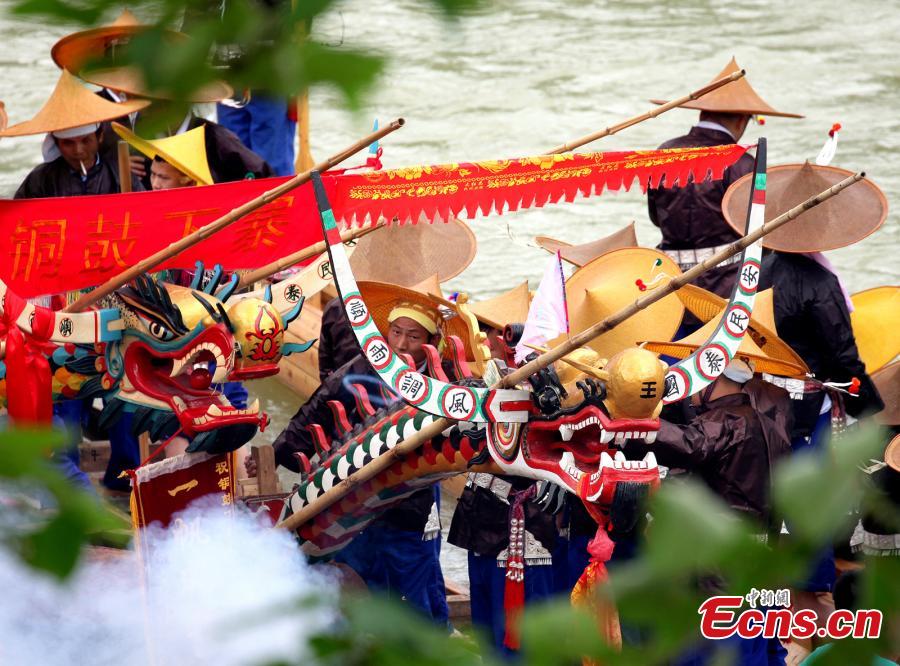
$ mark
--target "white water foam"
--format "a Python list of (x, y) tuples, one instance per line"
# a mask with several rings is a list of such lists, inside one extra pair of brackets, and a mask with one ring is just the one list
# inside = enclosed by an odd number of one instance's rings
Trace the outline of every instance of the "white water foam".
[[(0, 664), (145, 664), (149, 666), (183, 664), (244, 665), (279, 659), (297, 662), (304, 659), (308, 636), (326, 630), (336, 619), (337, 586), (331, 577), (310, 569), (290, 534), (261, 524), (252, 516), (239, 512), (231, 519), (208, 507), (194, 506), (182, 515), (177, 529), (147, 531), (144, 536), (151, 551), (144, 590), (135, 554), (110, 560), (87, 562), (64, 584), (31, 570), (5, 551), (0, 549)], [(321, 600), (317, 605), (298, 607), (294, 602), (311, 596)]]

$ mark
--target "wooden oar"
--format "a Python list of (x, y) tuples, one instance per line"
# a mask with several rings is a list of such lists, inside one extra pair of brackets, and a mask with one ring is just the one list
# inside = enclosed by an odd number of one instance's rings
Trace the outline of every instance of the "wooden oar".
[[(545, 353), (509, 374), (490, 388), (510, 388), (523, 381), (533, 374), (598, 336), (607, 332), (630, 317), (678, 289), (713, 267), (810, 209), (822, 203), (863, 178), (865, 173), (856, 173), (817, 195), (807, 200), (767, 223), (756, 231), (740, 239), (683, 274), (638, 299), (633, 303), (569, 339), (557, 347)], [(296, 530), (350, 493), (354, 489), (385, 471), (392, 465), (457, 422), (444, 418), (439, 418), (386, 452), (321, 495), (276, 526), (283, 529)]]
[(131, 172), (129, 149), (128, 142), (119, 140), (117, 143), (117, 154), (120, 188), (120, 193), (127, 193), (132, 191)]
[[(236, 289), (240, 289), (308, 259), (316, 256), (326, 251), (327, 243), (323, 240), (313, 245), (283, 257), (269, 264), (241, 275)], [(345, 242), (359, 238), (387, 224), (383, 219), (376, 223), (365, 227), (341, 231), (341, 240)]]
[(552, 149), (545, 154), (556, 154), (572, 151), (586, 144), (615, 133), (651, 118), (656, 117), (687, 102), (695, 100), (727, 84), (742, 78), (745, 74), (745, 70), (741, 70), (716, 80), (709, 84), (684, 96), (659, 106), (649, 111), (604, 129), (587, 135)]
[(400, 118), (371, 133), (344, 150), (315, 165), (313, 168), (295, 176), (289, 180), (231, 211), (209, 224), (139, 262), (134, 266), (124, 271), (93, 290), (82, 295), (74, 302), (63, 310), (67, 312), (77, 312), (83, 310), (143, 273), (151, 270), (161, 263), (235, 222), (247, 214), (271, 202), (291, 190), (309, 181), (312, 171), (325, 171), (342, 162), (371, 144), (401, 127), (405, 121)]

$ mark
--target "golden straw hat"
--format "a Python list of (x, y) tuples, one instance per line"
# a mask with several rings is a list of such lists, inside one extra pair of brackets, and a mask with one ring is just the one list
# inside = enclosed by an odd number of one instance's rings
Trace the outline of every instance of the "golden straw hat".
[[(790, 377), (802, 378), (805, 374), (805, 369), (797, 364), (770, 356), (755, 343), (750, 335), (744, 335), (742, 339), (735, 358), (751, 365), (755, 372)], [(674, 342), (658, 341), (647, 341), (641, 346), (656, 353), (682, 359), (686, 358), (698, 348), (704, 345), (713, 334), (719, 323), (719, 319), (715, 318), (709, 321), (696, 331), (686, 337)], [(787, 346), (782, 341), (778, 340), (779, 345)]]
[(900, 472), (900, 434), (896, 434), (888, 445), (885, 451), (884, 458), (885, 463), (896, 472)]
[(433, 320), (444, 338), (450, 335), (456, 335), (463, 341), (467, 358), (474, 359), (474, 353), (471, 347), (470, 334), (468, 329), (452, 303), (415, 289), (388, 283), (372, 281), (361, 281), (357, 283), (360, 293), (368, 308), (374, 322), (382, 335), (387, 336), (389, 325), (388, 319), (391, 312), (399, 305), (413, 308)]
[(456, 218), (447, 223), (391, 224), (367, 234), (356, 241), (357, 245), (350, 259), (350, 263), (357, 280), (375, 281), (410, 286), (436, 274), (442, 283), (460, 274), (474, 259), (477, 246), (475, 236), (466, 224)]
[[(774, 314), (774, 288), (757, 292), (749, 325), (749, 335), (753, 338), (753, 342), (770, 358), (798, 366), (806, 374), (809, 370), (805, 362), (790, 346), (778, 337)], [(719, 318), (728, 303), (725, 299), (700, 287), (689, 284), (677, 290), (678, 297), (689, 311), (703, 323)]]
[[(161, 99), (171, 99), (170, 95), (163, 91), (148, 90), (139, 71), (135, 68), (122, 66), (102, 69), (90, 68), (92, 61), (97, 61), (112, 53), (116, 47), (124, 47), (130, 38), (151, 27), (140, 23), (131, 12), (125, 10), (114, 22), (105, 26), (81, 31), (63, 37), (51, 49), (51, 57), (60, 68), (76, 73), (79, 77), (93, 84), (132, 95)], [(195, 91), (187, 101), (195, 103), (215, 102), (230, 97), (234, 90), (223, 81), (215, 81)], [(164, 34), (167, 41), (173, 44), (183, 43), (191, 38), (186, 34), (167, 29)]]
[(633, 222), (621, 229), (605, 237), (586, 243), (575, 245), (547, 236), (536, 236), (535, 241), (539, 247), (551, 253), (559, 251), (562, 258), (580, 268), (592, 260), (610, 251), (621, 248), (638, 246)]
[[(745, 76), (704, 95), (698, 99), (682, 103), (679, 108), (693, 109), (712, 112), (748, 115), (758, 115), (803, 118), (802, 115), (778, 111), (773, 108), (759, 96)], [(733, 56), (732, 59), (720, 73), (710, 81), (713, 82), (741, 70)], [(666, 104), (666, 100), (652, 99), (653, 104)]]
[[(681, 274), (679, 267), (664, 253), (648, 248), (625, 248), (609, 252), (578, 269), (566, 282), (566, 293), (571, 335), (576, 334), (627, 306), (656, 286), (663, 284), (667, 279)], [(604, 357), (610, 358), (619, 351), (648, 338), (670, 339), (679, 327), (684, 309), (677, 296), (672, 293), (629, 318), (616, 327), (586, 344)]]
[(132, 146), (152, 160), (158, 156), (200, 185), (210, 185), (214, 183), (207, 159), (205, 139), (205, 124), (191, 130), (172, 136), (154, 140), (146, 140), (115, 121), (112, 125), (114, 131)]
[(867, 373), (871, 374), (895, 358), (900, 352), (900, 286), (882, 286), (859, 292), (851, 296), (854, 310), (851, 314), (852, 327), (860, 357), (865, 364)]
[(0, 132), (0, 136), (21, 136), (48, 133), (101, 122), (122, 117), (146, 107), (150, 102), (143, 100), (131, 100), (120, 103), (111, 102), (93, 93), (68, 72), (63, 71), (50, 97), (32, 119), (8, 127)]
[(872, 373), (871, 377), (885, 405), (884, 409), (876, 415), (876, 419), (880, 424), (892, 426), (900, 425), (900, 361), (896, 361)]
[(509, 323), (524, 323), (527, 318), (531, 297), (527, 281), (523, 281), (520, 285), (497, 296), (474, 303), (469, 303), (469, 308), (478, 320), (496, 329), (502, 330)]
[[(804, 213), (794, 220), (764, 237), (762, 241), (764, 247), (784, 252), (803, 253), (831, 250), (849, 246), (870, 235), (882, 225), (887, 215), (888, 203), (882, 190), (870, 180), (864, 179), (836, 196)], [(765, 221), (771, 220), (811, 197), (822, 192), (854, 173), (837, 167), (813, 165), (807, 162), (803, 164), (789, 164), (770, 167), (767, 171)], [(726, 191), (722, 203), (722, 211), (727, 222), (739, 233), (746, 219), (752, 174), (748, 174), (735, 181)]]

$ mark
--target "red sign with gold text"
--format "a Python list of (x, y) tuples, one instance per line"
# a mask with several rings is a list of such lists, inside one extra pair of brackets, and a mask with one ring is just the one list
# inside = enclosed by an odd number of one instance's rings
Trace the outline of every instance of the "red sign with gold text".
[[(322, 176), (336, 217), (347, 224), (385, 218), (402, 222), (499, 213), (600, 194), (605, 189), (629, 188), (636, 180), (642, 188), (722, 177), (724, 169), (736, 161), (749, 147), (732, 145), (685, 149), (550, 155), (518, 159), (410, 167), (383, 171)], [(5, 257), (0, 274), (13, 291), (24, 297), (63, 292), (96, 285), (268, 190), (286, 181), (286, 177), (153, 192), (31, 200), (0, 200), (0, 256)], [(199, 259), (209, 266), (219, 263), (227, 270), (257, 268), (323, 239), (311, 186), (307, 183), (248, 215), (156, 268), (191, 268)]]

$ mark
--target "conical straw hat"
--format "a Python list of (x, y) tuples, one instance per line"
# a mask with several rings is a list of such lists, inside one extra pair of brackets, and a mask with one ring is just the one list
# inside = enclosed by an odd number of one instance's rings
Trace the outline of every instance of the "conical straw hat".
[(496, 329), (502, 330), (509, 323), (524, 323), (527, 318), (531, 297), (527, 281), (510, 290), (492, 298), (469, 304), (469, 308), (478, 320)]
[(350, 259), (350, 263), (357, 280), (375, 281), (410, 286), (436, 274), (442, 283), (460, 274), (474, 259), (477, 245), (475, 237), (467, 225), (456, 218), (447, 223), (392, 224), (378, 229), (357, 240), (357, 245)]
[(551, 253), (559, 251), (562, 258), (576, 266), (581, 267), (609, 251), (622, 248), (638, 246), (633, 222), (608, 236), (586, 243), (575, 245), (546, 236), (536, 236), (535, 241), (541, 248)]
[[(445, 300), (415, 289), (388, 283), (372, 281), (359, 281), (357, 286), (373, 320), (382, 335), (387, 336), (389, 325), (388, 318), (392, 310), (400, 303), (409, 304), (425, 313), (436, 322), (443, 338), (454, 334), (464, 342), (467, 358), (471, 359), (475, 357), (471, 344), (469, 330), (455, 309), (455, 305)], [(442, 310), (451, 312), (449, 317), (443, 315)]]
[(876, 420), (883, 425), (895, 426), (900, 424), (900, 360), (885, 366), (872, 374), (871, 377), (885, 405), (884, 409), (876, 415)]
[(900, 472), (900, 433), (891, 440), (886, 449), (884, 456), (885, 463), (896, 472)]
[[(755, 343), (768, 357), (797, 366), (806, 374), (809, 370), (805, 362), (790, 346), (778, 337), (774, 314), (774, 289), (770, 288), (756, 293), (751, 319), (749, 325), (749, 334)], [(689, 311), (703, 323), (720, 317), (727, 304), (725, 299), (700, 287), (689, 284), (677, 290), (678, 297)]]
[(200, 185), (210, 185), (214, 183), (209, 167), (206, 154), (205, 133), (205, 124), (191, 130), (172, 136), (154, 140), (145, 140), (127, 128), (118, 123), (112, 123), (113, 130), (127, 142), (152, 160), (158, 156)]
[[(132, 95), (161, 99), (171, 99), (170, 95), (162, 91), (148, 90), (139, 71), (132, 67), (115, 67), (102, 69), (90, 68), (91, 62), (100, 60), (117, 47), (124, 47), (130, 38), (151, 27), (140, 23), (132, 13), (126, 9), (112, 24), (77, 32), (63, 37), (51, 48), (51, 57), (60, 68), (76, 73), (81, 78), (93, 84)], [(232, 88), (222, 81), (215, 81), (195, 91), (187, 101), (197, 103), (216, 102), (231, 96), (233, 92)], [(179, 43), (190, 39), (189, 35), (171, 30), (165, 30), (165, 38), (172, 43)]]
[(856, 293), (850, 297), (855, 308), (851, 315), (852, 327), (860, 357), (865, 364), (867, 373), (872, 374), (900, 354), (900, 286), (881, 286)]
[[(609, 252), (578, 269), (566, 282), (566, 293), (571, 335), (575, 335), (632, 303), (651, 289), (664, 283), (667, 279), (681, 274), (680, 268), (666, 255), (650, 248), (625, 248)], [(677, 296), (670, 294), (586, 344), (605, 358), (611, 358), (614, 354), (647, 338), (670, 339), (679, 327), (684, 309)]]
[(437, 274), (434, 274), (409, 288), (428, 295), (436, 296), (442, 299), (444, 298), (439, 279)]
[[(804, 213), (794, 220), (764, 237), (762, 241), (764, 247), (785, 252), (804, 253), (831, 250), (849, 246), (870, 235), (882, 225), (887, 215), (888, 205), (884, 194), (878, 186), (868, 179), (863, 179), (834, 197)], [(811, 197), (821, 193), (854, 173), (837, 167), (812, 165), (807, 163), (772, 166), (767, 171), (765, 221), (770, 221)], [(738, 233), (746, 219), (752, 174), (748, 174), (735, 181), (726, 191), (722, 203), (722, 209), (725, 219)]]
[(149, 106), (150, 102), (145, 100), (131, 100), (120, 103), (111, 102), (93, 93), (67, 71), (63, 71), (49, 99), (32, 119), (8, 127), (0, 132), (0, 136), (20, 136), (49, 133), (119, 118)]
[[(790, 377), (802, 377), (806, 374), (804, 368), (797, 364), (771, 357), (756, 344), (750, 335), (744, 335), (735, 357), (753, 366), (755, 372)], [(704, 344), (712, 336), (719, 323), (718, 317), (709, 321), (696, 331), (678, 341), (670, 342), (653, 340), (645, 342), (642, 346), (650, 351), (681, 359), (686, 358)], [(781, 346), (786, 344), (779, 340)]]
[[(696, 100), (688, 101), (679, 106), (683, 108), (722, 113), (749, 115), (760, 115), (802, 118), (802, 115), (778, 111), (773, 108), (759, 96), (745, 76), (710, 92)], [(741, 70), (733, 56), (731, 60), (721, 72), (710, 81), (713, 82)], [(657, 104), (666, 104), (666, 100), (652, 99), (651, 102)]]

